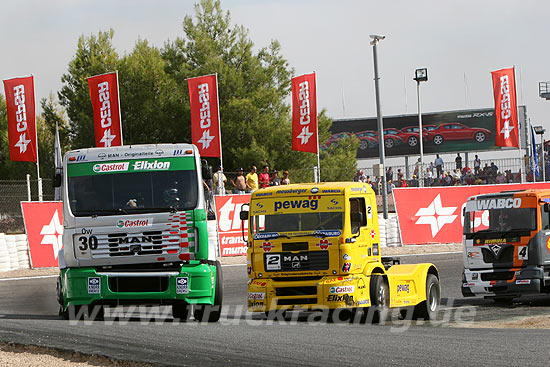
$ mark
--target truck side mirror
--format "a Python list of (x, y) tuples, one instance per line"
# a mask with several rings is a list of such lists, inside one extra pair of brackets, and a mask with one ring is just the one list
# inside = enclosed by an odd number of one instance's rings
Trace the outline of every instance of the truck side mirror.
[(363, 222), (363, 213), (361, 212), (355, 212), (351, 214), (351, 223), (352, 233), (358, 233), (359, 235), (361, 225)]
[(240, 219), (243, 221), (248, 220), (248, 216), (249, 212), (244, 210), (240, 212)]
[(62, 175), (60, 173), (56, 173), (54, 176), (52, 181), (52, 185), (54, 188), (61, 187), (62, 179)]
[(207, 180), (208, 179), (212, 179), (213, 177), (212, 167), (210, 166), (206, 160), (203, 160), (202, 165), (202, 175), (203, 179)]

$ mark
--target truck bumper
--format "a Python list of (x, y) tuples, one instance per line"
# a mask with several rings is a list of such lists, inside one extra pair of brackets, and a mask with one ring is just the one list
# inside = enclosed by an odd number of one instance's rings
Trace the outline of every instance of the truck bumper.
[(345, 276), (321, 277), (317, 279), (300, 281), (275, 281), (271, 279), (250, 279), (248, 285), (248, 310), (252, 312), (264, 312), (274, 310), (303, 310), (366, 307), (370, 306), (369, 287), (370, 278), (359, 274)]
[(463, 280), (461, 288), (464, 297), (487, 296), (518, 296), (524, 294), (535, 294), (540, 293), (541, 283), (543, 276), (543, 269), (536, 267), (530, 267), (526, 268), (499, 269), (481, 270), (473, 270), (465, 269), (463, 273)]
[(166, 304), (172, 304), (180, 301), (184, 301), (190, 304), (214, 304), (216, 276), (216, 266), (197, 262), (182, 266), (180, 271), (154, 272), (133, 272), (99, 271), (91, 267), (61, 269), (61, 282), (63, 307), (79, 305), (101, 304), (114, 306), (124, 304), (149, 304), (153, 305)]

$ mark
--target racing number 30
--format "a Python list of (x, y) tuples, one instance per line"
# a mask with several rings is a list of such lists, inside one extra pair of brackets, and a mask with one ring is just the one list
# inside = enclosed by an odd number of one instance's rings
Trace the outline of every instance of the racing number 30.
[(79, 245), (79, 249), (82, 251), (88, 250), (88, 246), (91, 250), (94, 250), (98, 248), (98, 241), (96, 236), (93, 235), (89, 237), (89, 238), (85, 236), (81, 236), (78, 240), (82, 243)]

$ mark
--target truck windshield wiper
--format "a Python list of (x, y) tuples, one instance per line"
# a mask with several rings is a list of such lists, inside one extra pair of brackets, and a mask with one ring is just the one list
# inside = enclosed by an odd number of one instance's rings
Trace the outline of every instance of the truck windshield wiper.
[(308, 233), (300, 234), (292, 236), (293, 237), (302, 237), (311, 236), (323, 238), (340, 236), (341, 235), (341, 231), (337, 230), (315, 230), (315, 231)]

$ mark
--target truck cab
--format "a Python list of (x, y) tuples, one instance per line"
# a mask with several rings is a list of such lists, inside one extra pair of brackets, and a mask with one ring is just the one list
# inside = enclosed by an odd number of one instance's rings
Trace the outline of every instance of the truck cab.
[(102, 317), (104, 306), (134, 305), (172, 305), (174, 318), (187, 319), (192, 308), (196, 319), (216, 321), (221, 310), (222, 291), (220, 263), (215, 260), (215, 250), (209, 247), (200, 157), (197, 148), (190, 144), (156, 144), (83, 149), (66, 152), (63, 163), (62, 195), (63, 205), (63, 248), (59, 255), (60, 275), (57, 288), (61, 315), (65, 317)]
[[(316, 183), (273, 187), (258, 190), (252, 193), (248, 211), (241, 212), (241, 219), (248, 219), (247, 249), (248, 293), (248, 309), (253, 312), (268, 312), (272, 310), (289, 309), (307, 310), (319, 308), (334, 309), (338, 308), (365, 309), (371, 306), (386, 307), (418, 307), (432, 310), (430, 316), (434, 317), (440, 294), (437, 269), (433, 264), (391, 265), (381, 257), (376, 198), (371, 186), (361, 183)], [(430, 299), (426, 307), (427, 294)]]
[(507, 302), (522, 295), (550, 292), (550, 190), (517, 190), (498, 193), (473, 196), (467, 200), (464, 210), (464, 233), (463, 237), (464, 255), (464, 266), (462, 292), (465, 297), (481, 296)]

